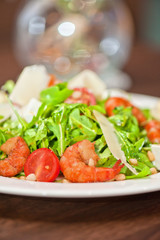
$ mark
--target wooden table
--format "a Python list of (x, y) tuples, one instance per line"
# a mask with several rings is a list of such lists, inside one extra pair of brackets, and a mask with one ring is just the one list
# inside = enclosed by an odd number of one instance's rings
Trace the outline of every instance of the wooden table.
[[(20, 239), (27, 240), (55, 239), (58, 240), (81, 240), (85, 239), (92, 240), (96, 239), (107, 240), (118, 240), (126, 239), (133, 240), (137, 239), (142, 240), (160, 240), (160, 192), (154, 193), (145, 194), (134, 196), (119, 197), (111, 198), (89, 199), (51, 199), (16, 196), (0, 194), (0, 240)], [(160, 53), (137, 40), (134, 45), (129, 59), (124, 69), (130, 74), (133, 80), (133, 85), (130, 90), (136, 92), (160, 96)], [(11, 43), (11, 34), (16, 11), (20, 1), (16, 0), (12, 2), (1, 0), (0, 5), (0, 14), (1, 18), (0, 25), (1, 29), (0, 34), (0, 82), (2, 84), (6, 80), (10, 78), (16, 79), (21, 69), (14, 56)]]
[(62, 240), (80, 240), (87, 239), (92, 240), (103, 239), (117, 240), (128, 239), (133, 240), (137, 239), (144, 240), (160, 240), (160, 192), (155, 193), (145, 194), (139, 196), (121, 197), (112, 198), (72, 200), (66, 199), (47, 199), (33, 198), (9, 196), (0, 194), (0, 240), (20, 239), (27, 240), (51, 239)]

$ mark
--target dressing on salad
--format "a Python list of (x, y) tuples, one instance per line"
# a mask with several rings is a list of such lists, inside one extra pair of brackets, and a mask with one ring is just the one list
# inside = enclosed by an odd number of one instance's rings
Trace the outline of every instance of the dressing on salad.
[[(147, 109), (142, 110), (132, 104), (126, 97), (112, 96), (108, 95), (103, 82), (92, 72), (88, 70), (67, 82), (58, 81), (55, 76), (48, 74), (44, 66), (31, 66), (24, 69), (14, 87), (12, 81), (3, 87), (0, 94), (0, 175), (6, 177), (14, 177), (22, 179), (42, 181), (43, 182), (62, 182), (66, 181), (79, 183), (94, 182), (102, 182), (114, 180), (141, 178), (147, 177), (153, 173), (157, 173), (160, 168), (160, 162), (158, 157), (160, 150), (160, 122), (152, 116), (151, 111)], [(4, 95), (4, 90), (9, 92)], [(121, 174), (122, 178), (118, 177)]]

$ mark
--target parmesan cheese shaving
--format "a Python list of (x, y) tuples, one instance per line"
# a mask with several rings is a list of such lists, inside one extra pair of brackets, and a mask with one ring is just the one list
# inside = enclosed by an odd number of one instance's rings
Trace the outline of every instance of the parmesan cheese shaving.
[(102, 99), (102, 94), (103, 92), (106, 88), (106, 84), (98, 77), (96, 73), (90, 70), (84, 70), (84, 71), (80, 73), (70, 80), (68, 84), (68, 87), (72, 89), (78, 87), (85, 87), (91, 90), (94, 95), (95, 95), (97, 99)]
[(25, 118), (25, 121), (29, 123), (30, 122), (32, 121), (34, 115), (35, 116), (36, 116), (39, 108), (41, 106), (41, 102), (34, 98), (32, 98), (27, 105), (22, 108), (21, 111), (21, 115), (24, 120)]
[(121, 146), (115, 133), (115, 131), (114, 126), (110, 123), (106, 117), (105, 117), (100, 113), (94, 110), (94, 114), (98, 122), (99, 123), (105, 138), (107, 144), (110, 150), (113, 155), (118, 161), (119, 158), (131, 172), (137, 175), (138, 174), (136, 170), (128, 163), (127, 162), (124, 152), (121, 150)]
[(160, 145), (158, 144), (151, 144), (151, 148), (153, 155), (154, 153), (155, 161), (153, 162), (157, 169), (160, 170)]
[(4, 117), (1, 119), (0, 118), (0, 122), (3, 122), (4, 121), (12, 115), (12, 110), (9, 104), (10, 103), (1, 103), (0, 106), (0, 115)]
[(34, 98), (38, 99), (41, 91), (46, 88), (50, 77), (49, 76), (45, 67), (41, 65), (35, 65), (31, 66), (25, 67), (18, 79), (14, 88), (10, 96), (10, 98), (13, 102), (22, 106), (26, 105), (32, 98)]
[(158, 120), (160, 120), (160, 99), (156, 104), (151, 110), (151, 112), (152, 116)]

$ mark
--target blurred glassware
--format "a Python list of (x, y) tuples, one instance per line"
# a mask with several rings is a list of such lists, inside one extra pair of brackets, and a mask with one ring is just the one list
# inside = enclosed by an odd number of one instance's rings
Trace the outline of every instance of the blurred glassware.
[[(54, 73), (60, 78), (70, 78), (80, 71), (88, 68), (96, 72), (106, 81), (106, 73), (112, 70), (114, 73), (114, 67), (121, 68), (125, 63), (128, 57), (132, 43), (133, 29), (132, 20), (128, 9), (121, 0), (28, 0), (17, 17), (17, 22), (15, 38), (15, 50), (17, 57), (22, 65), (42, 63), (47, 67), (49, 71)], [(112, 81), (109, 80), (109, 84), (112, 86)], [(119, 88), (117, 80), (116, 86)], [(125, 85), (120, 83), (119, 80), (119, 85)]]

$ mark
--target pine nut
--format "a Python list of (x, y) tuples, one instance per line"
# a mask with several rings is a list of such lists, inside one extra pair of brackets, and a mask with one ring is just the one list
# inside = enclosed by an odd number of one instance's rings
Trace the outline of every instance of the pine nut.
[(47, 169), (51, 168), (47, 165), (45, 167), (45, 169), (49, 170)]
[(150, 151), (147, 152), (148, 157), (151, 162), (154, 161), (155, 161), (155, 157), (154, 154)]
[(26, 178), (26, 180), (31, 181), (36, 181), (36, 175), (34, 174), (29, 174)]
[(82, 93), (83, 92), (78, 91), (74, 91), (72, 95), (73, 98), (75, 99), (79, 99), (81, 97)]
[(119, 174), (115, 176), (115, 180), (118, 181), (122, 181), (126, 179), (126, 178), (125, 174)]
[(138, 163), (137, 159), (133, 159), (135, 158), (129, 160), (130, 164), (136, 166)]
[(26, 180), (26, 177), (24, 176), (20, 176), (19, 179), (22, 180)]
[(157, 173), (157, 169), (153, 167), (154, 168), (150, 168), (151, 174), (156, 174)]
[(64, 179), (63, 178), (62, 183), (70, 183), (70, 181), (66, 179)]
[(91, 167), (95, 166), (94, 161), (92, 158), (90, 158), (88, 164), (88, 166), (93, 166)]

